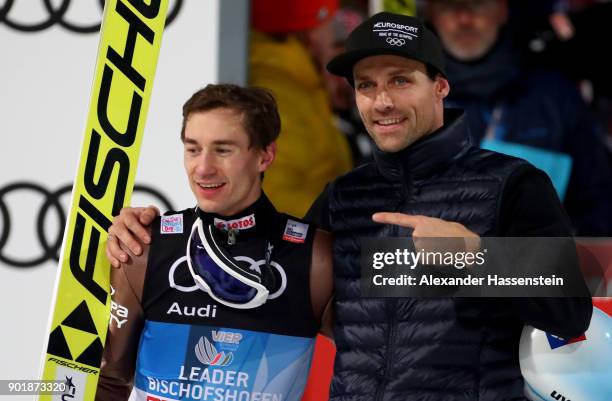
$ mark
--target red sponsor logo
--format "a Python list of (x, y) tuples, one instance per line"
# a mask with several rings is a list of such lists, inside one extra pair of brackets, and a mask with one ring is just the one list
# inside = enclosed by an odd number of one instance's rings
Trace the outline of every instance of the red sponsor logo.
[(214, 222), (215, 226), (220, 229), (224, 229), (228, 230), (230, 229), (237, 230), (241, 230), (250, 228), (255, 227), (255, 217), (253, 213), (251, 215), (238, 219), (227, 221), (216, 218)]
[(303, 239), (299, 238), (288, 235), (284, 234), (286, 235), (283, 235), (283, 240), (290, 242), (297, 243), (303, 243), (306, 241)]

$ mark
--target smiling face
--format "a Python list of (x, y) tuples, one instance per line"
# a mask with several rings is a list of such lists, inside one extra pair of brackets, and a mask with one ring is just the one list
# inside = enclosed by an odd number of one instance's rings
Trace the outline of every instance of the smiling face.
[(422, 137), (434, 131), (443, 125), (443, 100), (449, 91), (448, 81), (439, 75), (433, 80), (428, 77), (424, 63), (407, 58), (391, 55), (379, 55), (367, 57), (357, 62), (353, 68), (357, 106), (367, 131), (380, 149), (386, 152), (397, 152), (407, 147)]
[(276, 149), (274, 141), (263, 150), (252, 146), (243, 124), (243, 116), (234, 110), (227, 108), (218, 108), (190, 114), (185, 124), (184, 147), (184, 163), (190, 186), (197, 200), (199, 208), (206, 212), (227, 216), (238, 213), (256, 201), (261, 193), (261, 180), (260, 175), (273, 161)]

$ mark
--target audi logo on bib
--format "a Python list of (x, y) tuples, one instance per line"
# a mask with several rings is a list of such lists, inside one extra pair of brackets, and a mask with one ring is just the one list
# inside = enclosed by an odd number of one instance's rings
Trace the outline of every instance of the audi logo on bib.
[[(77, 21), (70, 18), (71, 13), (70, 10), (71, 3), (82, 5), (83, 0), (71, 2), (70, 0), (28, 0), (34, 2), (38, 2), (45, 15), (34, 19), (31, 15), (23, 16), (24, 12), (19, 12), (20, 10), (15, 0), (5, 0), (4, 5), (0, 5), (0, 25), (4, 24), (13, 29), (21, 32), (30, 33), (39, 32), (56, 25), (58, 25), (71, 32), (85, 34), (98, 32), (100, 28), (100, 24), (101, 14), (104, 7), (105, 0), (88, 0), (93, 6), (96, 2), (100, 11), (100, 15), (94, 22), (90, 21)], [(169, 7), (165, 26), (167, 26), (171, 24), (178, 14), (182, 6), (183, 0), (175, 0), (173, 5)], [(38, 11), (37, 15), (42, 14)], [(23, 1), (19, 3), (27, 3)]]
[[(49, 261), (57, 262), (59, 258), (59, 251), (61, 247), (64, 228), (68, 211), (64, 207), (60, 201), (61, 197), (70, 196), (73, 187), (68, 184), (52, 191), (37, 183), (24, 181), (12, 183), (0, 188), (0, 262), (13, 267), (33, 267)], [(23, 219), (28, 217), (16, 214), (15, 205), (11, 206), (10, 197), (15, 195), (19, 196), (26, 195), (43, 199), (37, 204), (36, 209), (30, 209), (22, 208), (22, 212), (27, 210), (27, 214), (35, 218), (35, 233), (27, 247), (28, 253), (20, 255), (13, 255), (5, 249), (10, 237), (12, 229), (24, 225)], [(134, 188), (134, 193), (146, 194), (153, 197), (162, 205), (169, 210), (174, 208), (165, 195), (153, 188), (137, 184)], [(56, 231), (50, 233), (44, 228), (48, 226), (49, 220), (55, 220), (56, 226)]]

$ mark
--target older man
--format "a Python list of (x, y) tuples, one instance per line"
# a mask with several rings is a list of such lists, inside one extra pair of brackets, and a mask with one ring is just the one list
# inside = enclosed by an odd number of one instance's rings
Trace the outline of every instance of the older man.
[(606, 156), (604, 144), (598, 135), (593, 121), (574, 84), (557, 72), (527, 65), (524, 52), (516, 44), (513, 33), (507, 23), (509, 13), (507, 0), (432, 0), (427, 2), (427, 17), (439, 35), (446, 55), (446, 72), (453, 89), (446, 102), (465, 109), (472, 139), (484, 147), (526, 159), (549, 174), (564, 204), (576, 233), (581, 236), (609, 236), (612, 232), (612, 168)]
[(580, 334), (588, 327), (591, 311), (590, 299), (555, 299), (533, 298), (488, 300), (460, 299), (363, 298), (360, 292), (360, 238), (383, 236), (570, 236), (572, 230), (548, 177), (525, 161), (479, 149), (472, 144), (463, 113), (455, 109), (444, 109), (443, 101), (451, 89), (445, 75), (442, 49), (436, 38), (418, 19), (386, 13), (374, 16), (356, 29), (348, 40), (346, 53), (334, 58), (327, 67), (331, 72), (345, 77), (355, 88), (357, 106), (365, 125), (378, 147), (374, 162), (335, 180), (315, 204), (309, 216), (334, 233), (335, 337), (338, 351), (331, 391), (332, 400), (488, 400), (519, 399), (523, 398), (523, 382), (518, 364), (518, 338), (525, 323), (568, 338)]

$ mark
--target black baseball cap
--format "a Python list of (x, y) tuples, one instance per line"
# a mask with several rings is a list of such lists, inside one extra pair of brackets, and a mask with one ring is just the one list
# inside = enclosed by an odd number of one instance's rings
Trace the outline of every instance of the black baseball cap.
[(416, 60), (429, 65), (446, 77), (445, 70), (444, 56), (441, 45), (436, 35), (424, 25), (422, 21), (415, 17), (385, 12), (380, 12), (366, 20), (353, 30), (346, 41), (346, 51), (332, 59), (327, 65), (327, 69), (330, 73), (345, 77), (353, 86), (353, 65), (365, 57), (377, 55), (396, 55)]

